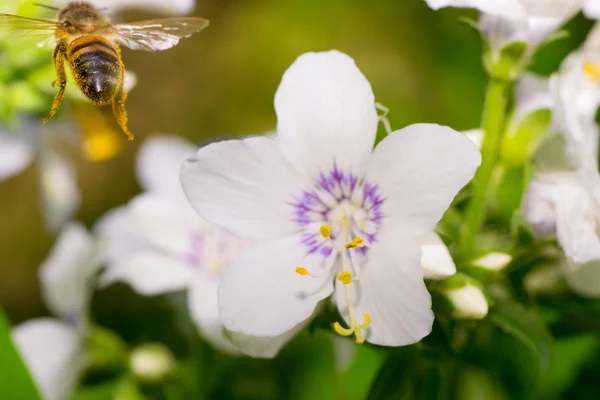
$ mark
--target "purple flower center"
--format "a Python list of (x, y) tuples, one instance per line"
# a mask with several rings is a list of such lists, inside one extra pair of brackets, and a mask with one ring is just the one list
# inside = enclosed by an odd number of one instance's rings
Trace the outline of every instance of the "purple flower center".
[(224, 267), (232, 261), (243, 248), (245, 242), (220, 228), (206, 223), (198, 230), (189, 236), (189, 241), (188, 250), (185, 255), (186, 264), (191, 268), (197, 271), (214, 277), (218, 279), (224, 271)]
[[(294, 197), (292, 204), (294, 220), (302, 231), (302, 243), (307, 249), (308, 254), (320, 254), (327, 259), (336, 249), (344, 248), (345, 243), (356, 237), (360, 237), (366, 245), (356, 249), (363, 254), (367, 252), (370, 244), (376, 242), (379, 228), (384, 218), (382, 207), (385, 200), (381, 193), (379, 186), (358, 177), (351, 171), (343, 171), (334, 163), (333, 168), (327, 173), (321, 172), (313, 189), (304, 191), (299, 195)], [(331, 234), (329, 238), (324, 238), (318, 229), (323, 225), (331, 226)]]

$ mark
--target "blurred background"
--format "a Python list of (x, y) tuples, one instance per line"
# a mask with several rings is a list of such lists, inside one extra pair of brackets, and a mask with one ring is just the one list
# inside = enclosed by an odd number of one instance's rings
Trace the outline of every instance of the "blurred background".
[[(283, 72), (303, 52), (337, 49), (350, 55), (372, 84), (377, 101), (390, 108), (389, 119), (394, 129), (418, 122), (434, 122), (462, 130), (478, 127), (487, 80), (480, 62), (480, 39), (472, 29), (458, 21), (461, 16), (477, 17), (475, 12), (447, 9), (437, 12), (430, 10), (422, 0), (382, 0), (369, 2), (358, 0), (252, 0), (198, 0), (194, 15), (211, 19), (210, 27), (168, 51), (152, 53), (123, 50), (124, 65), (138, 76), (137, 84), (128, 97), (129, 126), (137, 139), (129, 144), (122, 135), (123, 149), (118, 156), (104, 162), (91, 162), (74, 150), (71, 155), (78, 172), (78, 183), (82, 191), (82, 202), (76, 217), (90, 227), (107, 210), (123, 204), (140, 191), (135, 180), (133, 167), (136, 149), (152, 133), (178, 133), (198, 144), (221, 136), (262, 133), (275, 129), (273, 98)], [(13, 324), (48, 313), (41, 301), (36, 270), (53, 244), (54, 236), (44, 224), (38, 204), (39, 188), (35, 163), (24, 172), (0, 184), (0, 301)], [(117, 285), (96, 293), (93, 302), (93, 313), (98, 322), (115, 330), (129, 343), (157, 340), (169, 343), (177, 354), (189, 351), (171, 327), (174, 316), (162, 298), (140, 298), (124, 285)], [(234, 398), (282, 398), (282, 384), (292, 379), (285, 374), (272, 379), (261, 375), (261, 370), (286, 364), (306, 338), (300, 337), (275, 361), (255, 361), (245, 369), (241, 360), (232, 374), (243, 374), (248, 382), (258, 379), (261, 385), (242, 385)], [(561, 59), (582, 41), (591, 24), (579, 16), (567, 26), (572, 36), (543, 50), (531, 69), (546, 76), (556, 70)], [(132, 21), (162, 16), (132, 9), (117, 15), (119, 21)], [(310, 354), (321, 358), (321, 368), (328, 362), (327, 351), (314, 344)], [(364, 346), (368, 361), (382, 363), (378, 351)], [(111, 109), (101, 109), (109, 123), (115, 125)], [(358, 372), (355, 382), (373, 377)], [(318, 368), (310, 373), (313, 380), (320, 377)], [(234, 378), (224, 375), (218, 378), (226, 382)]]

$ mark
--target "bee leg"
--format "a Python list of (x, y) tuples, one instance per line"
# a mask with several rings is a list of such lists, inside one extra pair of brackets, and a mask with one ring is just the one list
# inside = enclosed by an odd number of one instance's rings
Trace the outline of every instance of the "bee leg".
[(127, 136), (129, 141), (134, 141), (134, 136), (129, 130), (127, 126), (128, 118), (127, 113), (125, 107), (125, 102), (127, 95), (124, 89), (122, 83), (116, 96), (113, 101), (113, 112), (117, 121), (117, 122), (123, 131)]
[(57, 45), (54, 51), (53, 55), (53, 59), (57, 74), (57, 80), (53, 82), (53, 86), (59, 85), (59, 90), (54, 99), (51, 110), (49, 114), (42, 122), (47, 123), (55, 114), (59, 107), (64, 95), (67, 82), (67, 77), (64, 64), (65, 58), (65, 47), (62, 43)]

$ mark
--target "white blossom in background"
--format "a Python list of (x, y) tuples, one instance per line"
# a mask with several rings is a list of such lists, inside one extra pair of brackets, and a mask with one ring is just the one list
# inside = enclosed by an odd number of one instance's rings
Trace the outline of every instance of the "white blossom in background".
[(336, 323), (335, 330), (342, 335), (355, 335), (358, 342), (398, 346), (418, 341), (430, 332), (433, 319), (430, 296), (424, 284), (420, 244), (421, 238), (432, 231), (460, 188), (471, 179), (480, 162), (480, 153), (466, 137), (450, 128), (429, 124), (416, 124), (390, 134), (372, 151), (378, 120), (370, 84), (346, 54), (332, 52), (303, 54), (285, 73), (275, 97), (275, 107), (278, 118), (277, 135), (222, 142), (206, 146), (182, 166), (182, 183), (189, 200), (202, 217), (253, 243), (249, 244), (233, 262), (222, 278), (218, 294), (220, 316), (227, 330), (254, 336), (271, 337), (287, 333), (307, 324), (324, 299), (333, 296), (346, 326)]
[(211, 344), (222, 351), (234, 354), (239, 353), (238, 348), (232, 344), (231, 339), (241, 347), (241, 351), (256, 357), (273, 357), (289, 339), (284, 337), (266, 341), (240, 335), (224, 336), (217, 306), (217, 290), (221, 277), (230, 262), (244, 247), (244, 242), (224, 230), (201, 219), (190, 206), (182, 191), (179, 179), (179, 171), (182, 162), (196, 153), (197, 147), (180, 137), (163, 135), (153, 137), (144, 142), (139, 151), (136, 168), (138, 179), (145, 192), (131, 200), (129, 204), (110, 212), (98, 223), (97, 230), (107, 242), (107, 267), (100, 280), (103, 286), (119, 281), (127, 283), (137, 292), (143, 295), (155, 295), (177, 291), (186, 290), (189, 312), (201, 335)]
[(566, 260), (565, 276), (573, 288), (582, 295), (591, 296), (600, 296), (600, 187), (600, 178), (597, 169), (585, 168), (569, 172), (557, 172), (539, 175), (530, 185), (524, 201), (524, 212), (527, 219), (537, 232), (543, 235), (556, 236), (565, 254)]
[(56, 243), (50, 254), (40, 267), (39, 274), (43, 298), (49, 309), (58, 318), (41, 318), (27, 321), (15, 327), (12, 331), (12, 337), (29, 370), (44, 400), (64, 400), (70, 394), (86, 364), (86, 358), (83, 346), (83, 337), (88, 327), (87, 310), (92, 291), (91, 279), (99, 267), (99, 258), (97, 245), (84, 227), (78, 223), (70, 223), (62, 230)]
[[(480, 26), (488, 40), (493, 54), (497, 54), (506, 45), (512, 42), (521, 41), (526, 43), (532, 48), (536, 47), (561, 26), (576, 14), (582, 7), (582, 0), (425, 0), (429, 7), (436, 10), (445, 7), (473, 8), (481, 11)], [(585, 6), (590, 8), (590, 2)]]
[(64, 157), (54, 148), (59, 136), (69, 132), (71, 127), (65, 124), (51, 126), (43, 126), (41, 122), (35, 123), (24, 121), (20, 124), (18, 132), (12, 133), (7, 132), (0, 127), (0, 183), (18, 174), (35, 162), (40, 184), (40, 204), (44, 218), (49, 228), (54, 231), (58, 230), (64, 223), (71, 219), (79, 207), (81, 199), (81, 195), (76, 180), (76, 172), (68, 160)]
[[(168, 13), (174, 15), (185, 15), (191, 13), (194, 9), (196, 4), (196, 0), (89, 0), (90, 3), (99, 8), (106, 8), (108, 13), (112, 13), (129, 9), (142, 9), (147, 11)], [(54, 3), (60, 7), (64, 6), (72, 0), (55, 0)]]
[(529, 187), (524, 199), (523, 210), (528, 221), (540, 235), (557, 237), (566, 257), (565, 276), (573, 288), (584, 296), (600, 296), (600, 180), (597, 164), (598, 140), (598, 128), (595, 118), (600, 102), (600, 58), (597, 51), (600, 47), (599, 30), (595, 27), (583, 46), (564, 60), (558, 72), (550, 78), (549, 90), (552, 106), (552, 122), (548, 137), (535, 158), (539, 172)]

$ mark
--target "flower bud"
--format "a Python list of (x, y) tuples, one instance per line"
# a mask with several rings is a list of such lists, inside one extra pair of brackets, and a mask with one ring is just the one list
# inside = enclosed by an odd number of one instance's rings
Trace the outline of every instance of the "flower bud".
[(149, 382), (156, 382), (161, 380), (171, 371), (175, 364), (175, 360), (170, 350), (162, 344), (156, 343), (149, 343), (136, 348), (131, 354), (129, 360), (129, 368), (140, 381)]
[(500, 252), (491, 252), (471, 262), (472, 266), (495, 272), (499, 271), (505, 268), (512, 260), (512, 256), (506, 253)]
[(523, 285), (527, 292), (533, 295), (550, 295), (559, 293), (565, 290), (564, 277), (563, 269), (558, 265), (544, 265), (544, 266), (533, 269), (524, 277)]
[(467, 282), (463, 287), (446, 290), (443, 292), (452, 304), (453, 308), (452, 315), (458, 319), (482, 319), (488, 314), (488, 303), (481, 289), (476, 285), (471, 282)]

